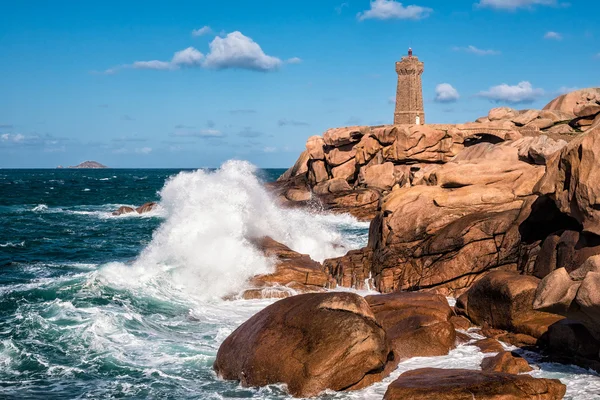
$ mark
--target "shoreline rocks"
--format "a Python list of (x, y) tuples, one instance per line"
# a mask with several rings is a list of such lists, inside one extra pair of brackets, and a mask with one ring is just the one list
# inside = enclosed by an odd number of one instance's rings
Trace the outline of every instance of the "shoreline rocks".
[(142, 214), (147, 213), (152, 211), (158, 207), (158, 203), (154, 202), (148, 202), (134, 209), (133, 207), (127, 206), (121, 206), (116, 210), (112, 212), (112, 216), (117, 216), (136, 212), (138, 214)]
[(556, 379), (537, 379), (527, 375), (516, 375), (499, 372), (490, 372), (455, 369), (446, 369), (425, 368), (404, 372), (399, 378), (390, 384), (384, 396), (384, 400), (428, 400), (432, 399), (443, 400), (487, 400), (506, 399), (517, 400), (521, 399), (556, 400), (562, 399), (566, 391), (566, 386)]
[(219, 349), (214, 366), (215, 371), (221, 378), (240, 381), (243, 386), (262, 386), (278, 383), (286, 383), (289, 393), (298, 397), (315, 396), (326, 389), (337, 390), (349, 390), (358, 389), (382, 379), (389, 371), (385, 368), (393, 356), (386, 339), (385, 332), (376, 320), (365, 299), (353, 293), (312, 293), (285, 298), (262, 310), (239, 327), (225, 340)]

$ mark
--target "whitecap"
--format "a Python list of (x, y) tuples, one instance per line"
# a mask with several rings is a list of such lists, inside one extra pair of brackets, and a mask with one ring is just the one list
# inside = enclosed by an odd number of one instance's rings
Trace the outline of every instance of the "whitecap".
[(9, 248), (25, 247), (25, 241), (21, 241), (23, 242), (14, 243), (12, 242), (0, 243), (0, 247), (6, 248), (11, 247)]
[(48, 206), (44, 204), (39, 204), (30, 211), (37, 212), (44, 212), (48, 210)]

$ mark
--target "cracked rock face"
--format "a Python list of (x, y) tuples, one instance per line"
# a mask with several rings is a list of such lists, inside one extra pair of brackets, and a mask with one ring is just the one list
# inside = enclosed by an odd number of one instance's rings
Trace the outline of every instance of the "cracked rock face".
[(365, 299), (353, 293), (312, 293), (287, 298), (274, 303), (252, 317), (234, 331), (221, 345), (214, 366), (215, 372), (224, 379), (239, 380), (243, 386), (264, 386), (269, 384), (284, 383), (292, 395), (299, 397), (314, 396), (327, 389), (336, 390), (347, 390), (358, 389), (382, 379), (389, 371), (385, 368), (393, 356), (386, 339), (385, 332), (375, 318)]
[(425, 176), (425, 182), (434, 186), (415, 186), (394, 191), (383, 200), (381, 210), (371, 226), (369, 245), (373, 250), (373, 270), (377, 289), (383, 292), (432, 288), (444, 289), (453, 294), (469, 286), (481, 274), (495, 268), (517, 269), (520, 253), (523, 246), (520, 239), (519, 226), (526, 216), (534, 199), (533, 187), (543, 173), (543, 169), (526, 163), (479, 159), (468, 161), (447, 163)]

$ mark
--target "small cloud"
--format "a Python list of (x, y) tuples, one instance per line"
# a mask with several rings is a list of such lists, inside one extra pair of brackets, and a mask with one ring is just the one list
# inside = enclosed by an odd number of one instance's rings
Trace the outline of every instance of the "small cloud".
[(139, 69), (160, 70), (168, 70), (175, 69), (174, 65), (169, 62), (162, 61), (156, 60), (149, 61), (136, 61), (130, 66), (135, 69)]
[(571, 5), (568, 3), (558, 3), (557, 0), (481, 0), (475, 5), (482, 8), (490, 8), (499, 10), (510, 11), (514, 11), (520, 8), (532, 8), (535, 6), (554, 6), (567, 7)]
[(285, 62), (288, 64), (300, 64), (302, 61), (303, 60), (297, 57), (293, 57), (288, 59)]
[(346, 9), (349, 5), (349, 4), (345, 2), (341, 4), (340, 5), (335, 7), (335, 10), (337, 14), (341, 14), (343, 11), (345, 7)]
[(212, 34), (213, 32), (213, 30), (208, 26), (204, 26), (198, 29), (194, 29), (192, 32), (192, 36), (197, 37)]
[(280, 119), (278, 122), (278, 126), (306, 126), (310, 125), (306, 122), (293, 120), (284, 119)]
[(22, 134), (18, 133), (16, 134), (12, 134), (7, 133), (0, 135), (0, 141), (4, 142), (15, 143), (20, 143), (24, 142), (27, 138)]
[(122, 115), (121, 118), (121, 120), (128, 121), (132, 121), (135, 119), (128, 115)]
[(209, 44), (210, 51), (205, 60), (204, 66), (209, 68), (220, 69), (238, 68), (265, 72), (276, 70), (281, 66), (282, 62), (279, 58), (265, 54), (260, 46), (249, 37), (245, 36), (239, 30), (228, 34), (225, 38), (217, 37)]
[(450, 103), (455, 102), (460, 98), (458, 91), (451, 85), (447, 83), (442, 83), (437, 85), (435, 90), (436, 94), (434, 101), (441, 103)]
[(277, 148), (275, 147), (264, 147), (263, 150), (263, 152), (268, 153), (272, 153), (277, 151)]
[(403, 6), (403, 4), (394, 0), (372, 0), (370, 3), (370, 9), (359, 13), (357, 15), (358, 20), (362, 21), (368, 19), (377, 19), (381, 20), (396, 19), (403, 19), (418, 20), (428, 17), (433, 11), (431, 8), (414, 5)]
[(499, 51), (488, 49), (480, 49), (472, 45), (470, 45), (466, 47), (453, 47), (453, 51), (458, 51), (470, 53), (483, 56), (488, 55), (498, 55), (502, 53)]
[(559, 41), (563, 39), (562, 35), (559, 33), (551, 31), (549, 31), (544, 35), (544, 39), (553, 40), (557, 40)]
[(173, 127), (176, 129), (195, 129), (195, 127), (194, 126), (190, 126), (181, 124), (178, 124)]
[(148, 147), (143, 147), (141, 148), (137, 148), (135, 149), (135, 153), (140, 154), (144, 154), (146, 155), (151, 153), (152, 152), (152, 148)]
[(193, 47), (189, 47), (185, 49), (177, 52), (176, 52), (171, 60), (171, 64), (178, 66), (185, 66), (190, 67), (195, 66), (199, 66), (204, 58), (203, 54)]
[(135, 69), (158, 70), (176, 70), (182, 67), (194, 67), (201, 66), (204, 55), (193, 47), (188, 47), (188, 48), (175, 52), (171, 60), (172, 61), (149, 60), (151, 61), (136, 61), (129, 65), (124, 65), (112, 68), (104, 71), (104, 74), (113, 74), (121, 70), (130, 68)]
[(479, 97), (486, 98), (494, 102), (501, 102), (513, 104), (526, 103), (534, 102), (539, 97), (544, 95), (544, 90), (539, 88), (534, 88), (530, 82), (526, 81), (523, 81), (518, 84), (513, 86), (505, 84), (492, 87), (487, 91), (483, 91), (478, 94)]
[(252, 109), (233, 109), (228, 112), (231, 114), (255, 114), (256, 112), (256, 110)]
[(262, 136), (262, 132), (260, 132), (253, 130), (249, 127), (245, 127), (242, 131), (238, 133), (238, 136), (249, 138), (255, 138), (261, 136)]
[(11, 124), (0, 124), (0, 129), (12, 129), (15, 127)]

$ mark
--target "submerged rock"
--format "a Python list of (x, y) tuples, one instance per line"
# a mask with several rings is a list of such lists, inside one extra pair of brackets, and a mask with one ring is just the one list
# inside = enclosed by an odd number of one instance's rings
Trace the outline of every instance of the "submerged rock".
[(493, 372), (503, 372), (513, 374), (517, 374), (529, 372), (533, 370), (525, 359), (514, 353), (503, 351), (492, 357), (487, 357), (483, 359), (481, 365), (482, 371)]
[(562, 399), (566, 391), (566, 386), (556, 379), (537, 379), (527, 375), (516, 375), (499, 372), (490, 372), (456, 369), (446, 369), (425, 368), (405, 372), (389, 386), (383, 400), (470, 400), (474, 399), (481, 400), (528, 400), (532, 399), (543, 400), (557, 400)]
[(329, 276), (325, 273), (321, 264), (313, 260), (307, 255), (296, 252), (269, 237), (264, 237), (253, 241), (260, 252), (275, 261), (275, 271), (270, 274), (258, 275), (252, 278), (249, 283), (251, 287), (242, 294), (244, 299), (267, 298), (283, 298), (298, 293), (314, 292), (323, 291), (330, 281)]
[(353, 293), (314, 293), (290, 297), (272, 304), (252, 317), (234, 331), (220, 346), (213, 368), (221, 378), (240, 381), (243, 386), (264, 386), (270, 384), (285, 383), (290, 394), (300, 397), (314, 396), (327, 389), (336, 390), (349, 390), (358, 389), (382, 379), (389, 371), (385, 368), (394, 356), (386, 340), (385, 332), (375, 318), (364, 298)]

